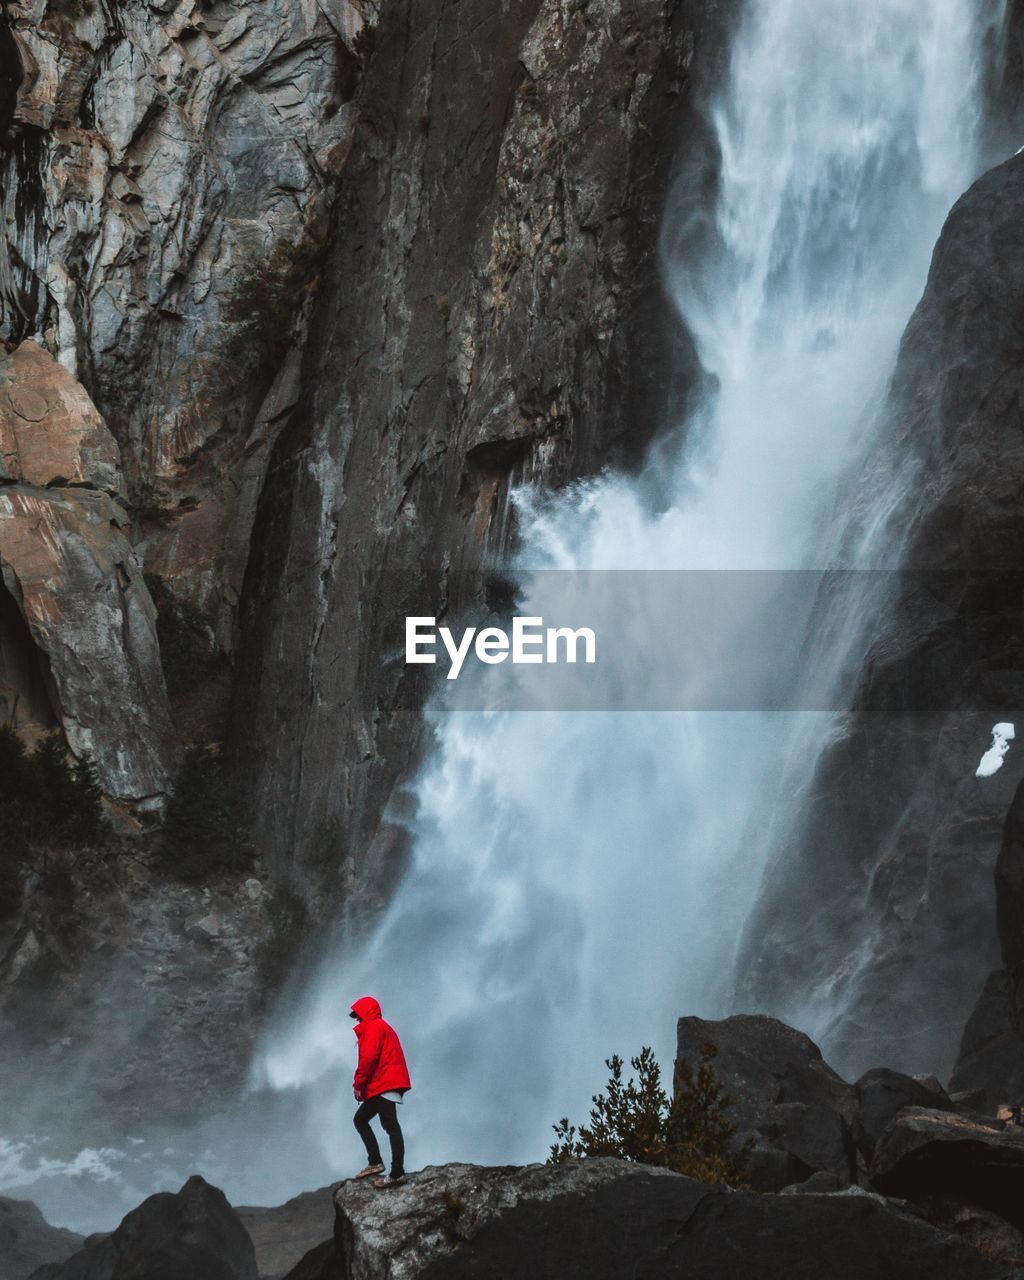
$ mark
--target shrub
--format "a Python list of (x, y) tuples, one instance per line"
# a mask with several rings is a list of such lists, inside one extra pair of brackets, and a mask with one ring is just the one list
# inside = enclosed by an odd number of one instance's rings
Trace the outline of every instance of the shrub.
[[(22, 864), (37, 849), (65, 849), (99, 840), (105, 829), (101, 791), (92, 762), (87, 756), (72, 763), (60, 733), (47, 734), (30, 755), (13, 727), (0, 724), (0, 920), (15, 914), (22, 898)], [(53, 886), (44, 876), (44, 888), (48, 893)], [(61, 885), (61, 895), (68, 886)]]
[(630, 1062), (637, 1076), (623, 1083), (623, 1061), (617, 1055), (605, 1061), (611, 1075), (604, 1092), (594, 1096), (589, 1125), (577, 1127), (564, 1118), (555, 1126), (556, 1142), (551, 1146), (549, 1163), (560, 1163), (575, 1157), (606, 1156), (664, 1167), (703, 1181), (741, 1187), (748, 1184), (750, 1140), (734, 1150), (737, 1129), (725, 1114), (733, 1104), (715, 1075), (712, 1063), (717, 1050), (713, 1044), (704, 1044), (696, 1070), (683, 1060), (671, 1102), (662, 1087), (660, 1068), (650, 1048), (646, 1046)]
[(29, 758), (29, 783), (32, 814), (30, 838), (36, 843), (41, 842), (62, 846), (87, 843), (98, 838), (103, 829), (102, 792), (91, 760), (88, 756), (71, 764), (61, 735), (55, 732), (43, 738)]
[(0, 727), (0, 836), (5, 846), (16, 848), (20, 856), (39, 845), (68, 847), (97, 840), (104, 831), (102, 794), (90, 757), (72, 762), (61, 735), (56, 731), (43, 738), (30, 755), (16, 732), (7, 724)]
[(161, 848), (161, 864), (183, 880), (198, 880), (211, 871), (243, 870), (252, 865), (253, 851), (248, 835), (250, 819), (244, 790), (213, 748), (193, 747), (186, 752), (169, 798), (164, 818)]

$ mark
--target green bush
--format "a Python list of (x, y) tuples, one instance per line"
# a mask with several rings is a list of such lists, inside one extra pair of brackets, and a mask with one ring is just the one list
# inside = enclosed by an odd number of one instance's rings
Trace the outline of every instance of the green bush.
[(213, 748), (194, 747), (186, 751), (167, 804), (162, 830), (161, 861), (163, 866), (184, 881), (199, 880), (210, 872), (245, 870), (253, 864), (254, 853), (249, 837), (250, 818), (244, 790)]
[(661, 1084), (660, 1068), (649, 1046), (630, 1062), (638, 1077), (622, 1083), (623, 1062), (617, 1055), (605, 1061), (611, 1073), (605, 1092), (594, 1096), (589, 1125), (577, 1127), (564, 1118), (554, 1128), (556, 1139), (550, 1150), (549, 1163), (590, 1156), (606, 1156), (668, 1168), (702, 1181), (741, 1187), (749, 1183), (750, 1139), (735, 1150), (736, 1128), (726, 1113), (733, 1104), (715, 1075), (712, 1063), (717, 1050), (711, 1043), (702, 1046), (696, 1072), (685, 1059), (682, 1063), (671, 1102)]

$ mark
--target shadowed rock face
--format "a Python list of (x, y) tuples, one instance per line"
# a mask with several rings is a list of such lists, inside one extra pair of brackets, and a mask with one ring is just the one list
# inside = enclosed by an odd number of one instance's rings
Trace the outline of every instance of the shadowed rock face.
[[(710, 73), (721, 50), (731, 5), (674, 5), (661, 0), (509, 0), (446, 0), (434, 5), (398, 0), (384, 9), (330, 238), (332, 246), (304, 372), (304, 394), (276, 446), (262, 499), (242, 609), (242, 647), (234, 735), (258, 782), (264, 850), (276, 866), (311, 875), (317, 861), (343, 865), (347, 882), (379, 901), (401, 863), (400, 834), (380, 816), (415, 753), (423, 688), (393, 656), (404, 614), (455, 612), (466, 599), (459, 572), (499, 560), (510, 538), (509, 487), (520, 480), (554, 485), (601, 466), (633, 461), (699, 377), (694, 352), (661, 297), (656, 258), (660, 218), (685, 131), (694, 156), (707, 155), (693, 106), (694, 66)], [(701, 190), (696, 162), (689, 189)]]
[(904, 1071), (948, 1072), (967, 1016), (998, 956), (993, 919), (992, 873), (1002, 820), (1024, 767), (1019, 749), (991, 779), (973, 776), (994, 722), (1019, 720), (1024, 700), (1024, 650), (1018, 623), (1024, 558), (1024, 449), (1020, 429), (1024, 387), (1024, 247), (1019, 230), (1024, 211), (1024, 157), (1014, 157), (982, 177), (954, 206), (937, 244), (925, 293), (904, 335), (885, 410), (886, 432), (851, 498), (854, 511), (867, 508), (869, 495), (898, 475), (903, 498), (891, 516), (891, 543), (900, 547), (903, 565), (930, 573), (891, 583), (854, 684), (852, 711), (819, 766), (808, 796), (806, 820), (772, 868), (746, 939), (741, 999), (818, 1029), (825, 1051), (849, 1075), (881, 1062)]

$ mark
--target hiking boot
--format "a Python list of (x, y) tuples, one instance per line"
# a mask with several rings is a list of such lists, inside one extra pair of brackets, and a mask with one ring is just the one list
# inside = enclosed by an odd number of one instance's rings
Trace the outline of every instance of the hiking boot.
[(388, 1176), (375, 1178), (372, 1184), (376, 1189), (386, 1189), (396, 1187), (403, 1184), (405, 1180), (405, 1175), (400, 1175), (396, 1176)]
[(371, 1176), (383, 1173), (385, 1167), (383, 1163), (369, 1165), (353, 1176), (356, 1179), (364, 1179)]

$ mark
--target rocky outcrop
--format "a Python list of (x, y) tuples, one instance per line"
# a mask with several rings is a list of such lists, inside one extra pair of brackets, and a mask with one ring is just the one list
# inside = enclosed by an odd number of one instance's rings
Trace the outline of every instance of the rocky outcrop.
[[(923, 1275), (961, 1279), (1001, 1276), (1002, 1269), (962, 1242), (870, 1194), (857, 1190), (834, 1195), (776, 1196), (719, 1189), (665, 1171), (599, 1158), (552, 1167), (492, 1168), (458, 1165), (426, 1169), (386, 1196), (355, 1183), (343, 1183), (336, 1195), (336, 1242), (343, 1280), (449, 1280), (496, 1275), (512, 1280), (551, 1280), (571, 1274), (613, 1280), (628, 1274), (656, 1279), (683, 1275), (703, 1280), (756, 1273), (760, 1280), (829, 1276), (835, 1280), (859, 1280), (879, 1274), (890, 1280), (917, 1280)], [(303, 1280), (320, 1280), (332, 1274), (328, 1245), (303, 1262)]]
[(50, 1226), (36, 1205), (29, 1201), (15, 1200), (0, 1197), (0, 1280), (24, 1280), (42, 1264), (63, 1262), (79, 1249), (83, 1238), (72, 1231)]
[(882, 490), (894, 498), (886, 540), (910, 573), (877, 576), (878, 608), (846, 716), (809, 789), (805, 820), (771, 871), (747, 934), (741, 988), (743, 1002), (815, 1024), (829, 1057), (852, 1076), (879, 1062), (906, 1071), (949, 1071), (963, 1025), (999, 955), (993, 920), (992, 874), (1002, 820), (1022, 772), (1016, 747), (993, 778), (974, 777), (994, 723), (1017, 718), (1024, 694), (1024, 653), (1016, 620), (1024, 533), (1019, 406), (1024, 389), (1024, 242), (1018, 233), (1024, 204), (1024, 157), (1016, 156), (983, 176), (954, 206), (937, 244), (925, 293), (905, 333), (884, 412), (886, 428), (851, 501), (863, 513)]
[(887, 1194), (900, 1197), (922, 1207), (933, 1221), (947, 1226), (1002, 1260), (1024, 1264), (1024, 1209), (1021, 1202), (1024, 1189), (1024, 1131), (1017, 1126), (914, 1107), (904, 1111), (892, 1121), (876, 1147), (871, 1165), (871, 1181)]
[(178, 1193), (160, 1193), (152, 1196), (127, 1215), (111, 1235), (91, 1239), (65, 1263), (44, 1266), (34, 1273), (33, 1280), (181, 1280), (258, 1280), (253, 1245), (223, 1193), (197, 1176), (192, 1176)]
[(634, 460), (664, 420), (671, 367), (680, 375), (676, 405), (698, 376), (694, 352), (660, 293), (656, 256), (659, 222), (682, 133), (696, 131), (693, 66), (711, 69), (720, 55), (731, 4), (679, 5), (662, 0), (514, 0), (499, 9), (489, 0), (395, 1), (383, 9), (340, 199), (330, 228), (331, 250), (304, 372), (304, 394), (277, 442), (260, 508), (242, 611), (243, 640), (234, 736), (258, 783), (263, 848), (275, 867), (310, 882), (319, 863), (342, 868), (341, 887), (379, 902), (401, 865), (402, 829), (394, 785), (415, 755), (423, 688), (393, 655), (403, 614), (454, 611), (467, 602), (461, 571), (498, 563), (510, 537), (509, 487), (521, 480), (554, 485), (597, 467)]
[(737, 1126), (739, 1143), (752, 1138), (751, 1183), (757, 1190), (778, 1191), (805, 1180), (817, 1172), (830, 1173), (841, 1188), (857, 1180), (852, 1126), (858, 1111), (857, 1092), (829, 1067), (817, 1046), (807, 1036), (772, 1018), (739, 1014), (719, 1022), (684, 1016), (677, 1023), (677, 1075), (681, 1061), (696, 1064), (703, 1044), (715, 1045), (714, 1070), (733, 1102), (729, 1117)]
[(82, 386), (40, 346), (28, 340), (0, 360), (0, 611), (7, 621), (0, 629), (0, 701), (6, 721), (31, 734), (59, 724), (76, 755), (92, 754), (106, 792), (139, 803), (157, 802), (166, 790), (174, 747), (156, 633), (156, 614), (132, 545), (130, 522), (121, 504), (123, 488), (116, 443)]

